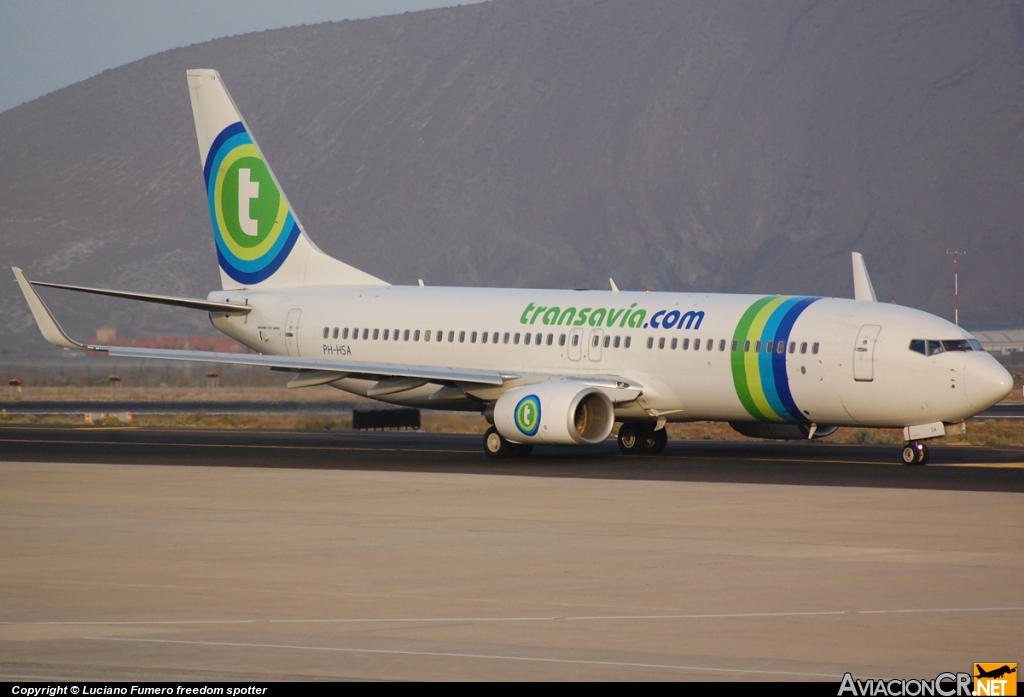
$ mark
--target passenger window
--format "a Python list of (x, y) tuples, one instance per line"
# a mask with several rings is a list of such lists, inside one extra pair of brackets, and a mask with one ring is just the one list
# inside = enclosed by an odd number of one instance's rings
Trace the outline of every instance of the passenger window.
[(689, 349), (690, 342), (690, 338), (684, 338), (682, 344), (682, 350), (685, 350), (684, 351)]
[(385, 329), (383, 333), (383, 340), (389, 340), (390, 332), (390, 330), (386, 329)]
[(790, 342), (789, 347), (789, 352), (790, 354), (794, 354), (796, 350), (796, 342), (794, 341), (795, 342)]
[(329, 328), (327, 327), (325, 327), (323, 333), (323, 338), (326, 339), (328, 338), (329, 334)]
[(470, 338), (470, 342), (472, 343), (476, 343), (477, 339), (477, 332), (473, 331), (475, 332), (471, 332)]
[(923, 355), (927, 355), (926, 352), (926, 347), (925, 340), (914, 339), (910, 341), (909, 349), (912, 351), (917, 352)]
[(812, 344), (812, 354), (818, 354), (819, 350), (819, 344), (820, 343), (816, 342)]
[(621, 344), (621, 337), (619, 336), (615, 336), (614, 341), (614, 348), (619, 348)]
[(465, 342), (466, 332), (464, 331), (460, 331), (459, 336), (459, 340), (460, 344)]
[(744, 352), (749, 352), (750, 350), (750, 342), (751, 341), (747, 340), (744, 343), (744, 349), (743, 347)]
[(508, 344), (510, 339), (510, 333), (506, 332), (503, 336), (503, 342), (504, 344)]
[(698, 337), (698, 339), (694, 339), (693, 345), (694, 349), (694, 351), (699, 351), (701, 346), (701, 341)]
[(342, 335), (342, 339), (348, 339), (349, 334), (349, 330), (347, 327), (343, 329)]
[(363, 339), (366, 340), (369, 338), (369, 329), (364, 327), (363, 332)]
[(649, 337), (647, 341), (647, 348), (649, 349), (653, 348), (653, 344), (654, 340), (653, 337)]
[(726, 340), (722, 339), (721, 341), (720, 339), (719, 350), (720, 352), (724, 352), (726, 349)]
[(488, 343), (488, 332), (483, 332), (481, 336), (481, 343), (485, 344)]
[(670, 350), (675, 350), (677, 347), (678, 343), (678, 339), (676, 338), (672, 338), (670, 345)]
[(414, 335), (414, 341), (418, 341), (420, 340), (421, 332), (420, 330), (415, 330)]
[(806, 354), (808, 345), (807, 342), (801, 342), (800, 347), (800, 353), (802, 354)]
[(524, 337), (524, 345), (530, 345), (532, 337), (532, 334), (528, 333), (526, 333)]
[(492, 343), (496, 345), (499, 341), (499, 334), (498, 332), (494, 332), (492, 336)]
[(761, 351), (762, 343), (760, 340), (756, 340), (754, 346), (754, 351), (755, 353), (759, 353)]
[(599, 336), (595, 336), (593, 337), (592, 346), (594, 347), (598, 347), (600, 342), (600, 338)]
[(520, 343), (520, 339), (521, 337), (520, 333), (515, 333), (514, 337), (513, 342), (514, 345), (518, 345)]
[(738, 340), (734, 339), (731, 344), (731, 351), (735, 353), (738, 349)]
[(393, 332), (393, 340), (398, 341), (400, 338), (400, 330), (396, 328)]
[(378, 340), (380, 331), (379, 329), (375, 328), (373, 331), (373, 338), (374, 340)]
[(537, 333), (535, 337), (535, 344), (539, 346), (540, 344), (541, 346), (542, 339), (542, 335), (541, 333)]
[(335, 327), (333, 330), (333, 337), (334, 339), (338, 339), (339, 335), (339, 328)]
[(706, 347), (708, 351), (712, 351), (714, 348), (714, 340), (709, 338), (706, 342)]
[(424, 340), (425, 342), (429, 342), (431, 337), (431, 330), (425, 330), (424, 335)]
[(776, 347), (776, 354), (785, 354), (786, 345), (784, 341), (778, 341)]
[(659, 349), (664, 349), (665, 347), (665, 339), (666, 338), (663, 337), (659, 338), (658, 345)]
[(624, 348), (629, 349), (631, 345), (631, 338), (630, 336), (626, 336), (624, 342)]
[(572, 336), (572, 340), (571, 345), (575, 347), (579, 345), (580, 337), (578, 334)]
[(359, 336), (359, 329), (357, 328), (353, 328), (353, 331), (352, 336), (353, 340), (358, 340)]
[(765, 349), (766, 353), (772, 353), (773, 349), (773, 341), (770, 341), (766, 342), (766, 347)]
[(448, 338), (448, 342), (450, 343), (454, 342), (454, 339), (455, 335), (454, 331), (449, 331)]
[(565, 346), (566, 342), (566, 336), (565, 334), (561, 334), (559, 338), (559, 346)]
[(410, 330), (404, 330), (403, 335), (403, 339), (404, 341), (408, 341), (410, 337)]
[(611, 336), (607, 334), (604, 338), (604, 340), (603, 344), (605, 348), (609, 348), (611, 340)]
[(550, 347), (553, 343), (553, 334), (549, 333), (547, 336), (546, 340), (546, 344)]

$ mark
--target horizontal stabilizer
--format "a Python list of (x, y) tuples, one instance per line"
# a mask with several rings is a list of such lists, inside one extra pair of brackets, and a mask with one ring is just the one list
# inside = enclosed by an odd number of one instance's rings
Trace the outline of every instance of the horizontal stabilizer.
[(211, 301), (198, 299), (101, 289), (43, 282), (30, 282), (34, 286), (40, 286), (106, 296), (140, 301), (227, 314), (248, 314), (253, 309), (246, 305)]

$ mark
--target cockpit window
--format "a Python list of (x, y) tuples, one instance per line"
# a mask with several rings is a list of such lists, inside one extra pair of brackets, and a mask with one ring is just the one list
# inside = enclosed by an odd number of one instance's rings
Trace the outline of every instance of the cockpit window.
[(959, 340), (945, 340), (941, 342), (944, 350), (947, 351), (970, 351), (974, 349), (966, 339), (961, 339)]
[(966, 351), (983, 350), (979, 342), (975, 339), (939, 340), (930, 340), (914, 339), (910, 341), (909, 350), (930, 356), (949, 351)]

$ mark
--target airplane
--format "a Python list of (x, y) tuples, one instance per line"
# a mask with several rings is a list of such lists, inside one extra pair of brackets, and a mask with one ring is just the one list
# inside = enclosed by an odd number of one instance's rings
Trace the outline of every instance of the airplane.
[(990, 671), (986, 671), (976, 664), (977, 675), (973, 677), (980, 678), (989, 678), (998, 679), (1010, 674), (1017, 672), (1016, 667), (1012, 668), (1008, 665), (1004, 665)]
[[(215, 70), (188, 70), (187, 76), (222, 285), (204, 300), (30, 281), (18, 267), (12, 269), (44, 338), (57, 346), (118, 356), (256, 366), (294, 372), (288, 388), (325, 385), (392, 404), (482, 413), (490, 425), (484, 437), (484, 453), (495, 458), (528, 456), (534, 445), (594, 445), (607, 440), (618, 422), (617, 444), (623, 453), (652, 455), (665, 450), (667, 422), (726, 421), (743, 436), (771, 439), (817, 439), (835, 432), (839, 426), (903, 429), (902, 463), (922, 466), (930, 460), (926, 442), (1001, 400), (1012, 390), (1013, 379), (970, 333), (943, 319), (912, 308), (877, 301), (862, 255), (853, 252), (854, 299), (802, 296), (620, 291), (611, 278), (608, 291), (395, 286), (327, 255), (310, 240), (224, 84)], [(67, 336), (43, 302), (36, 285), (207, 311), (214, 327), (257, 352), (249, 354), (139, 348), (81, 343)]]

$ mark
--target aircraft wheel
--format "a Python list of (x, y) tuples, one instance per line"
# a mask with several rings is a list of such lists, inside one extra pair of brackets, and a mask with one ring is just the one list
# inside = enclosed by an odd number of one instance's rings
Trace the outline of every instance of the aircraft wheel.
[(494, 427), (490, 427), (484, 434), (484, 449), (487, 456), (494, 459), (501, 459), (509, 457), (514, 454), (514, 445), (505, 439)]
[(619, 428), (617, 440), (620, 451), (625, 454), (639, 454), (645, 451), (644, 434), (640, 425), (631, 423), (623, 423)]
[(905, 465), (912, 465), (916, 463), (917, 457), (917, 452), (911, 443), (904, 446), (902, 453), (902, 460)]
[(659, 430), (650, 432), (645, 439), (646, 452), (650, 454), (658, 454), (664, 451), (667, 445), (668, 439), (667, 429), (663, 428)]
[(927, 446), (918, 442), (913, 442), (905, 445), (902, 452), (902, 460), (905, 465), (926, 465), (930, 457), (930, 453)]
[(926, 445), (922, 444), (918, 444), (919, 446), (918, 450), (917, 465), (927, 465), (930, 458), (930, 453), (929, 449)]

